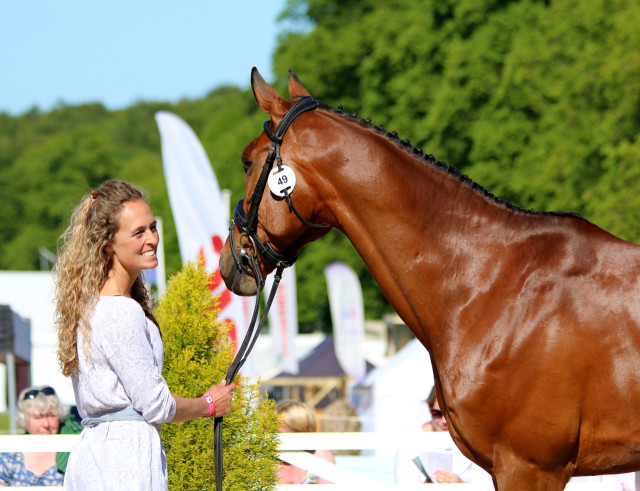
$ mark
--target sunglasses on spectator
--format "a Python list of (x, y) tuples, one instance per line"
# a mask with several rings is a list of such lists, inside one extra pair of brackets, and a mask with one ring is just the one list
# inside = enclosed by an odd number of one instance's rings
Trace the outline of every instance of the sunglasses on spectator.
[(432, 418), (435, 419), (439, 419), (443, 417), (443, 413), (441, 410), (433, 409), (431, 411)]
[(55, 395), (55, 391), (53, 388), (49, 387), (45, 387), (41, 389), (34, 389), (27, 391), (24, 395), (23, 400), (33, 399), (37, 397), (40, 392), (44, 395)]

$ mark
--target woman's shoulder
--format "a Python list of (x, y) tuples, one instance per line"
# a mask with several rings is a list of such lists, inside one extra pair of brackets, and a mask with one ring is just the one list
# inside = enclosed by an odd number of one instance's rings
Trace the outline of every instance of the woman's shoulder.
[(0, 462), (4, 465), (6, 465), (17, 462), (23, 454), (19, 452), (0, 452)]
[(8, 486), (14, 484), (15, 475), (16, 477), (24, 467), (24, 461), (23, 454), (19, 452), (4, 452), (0, 454), (0, 486)]

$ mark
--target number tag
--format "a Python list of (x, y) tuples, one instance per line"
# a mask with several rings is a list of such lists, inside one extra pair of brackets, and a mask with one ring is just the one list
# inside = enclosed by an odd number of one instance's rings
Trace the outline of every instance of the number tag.
[(283, 165), (281, 172), (276, 166), (270, 173), (268, 180), (269, 187), (272, 193), (277, 196), (284, 197), (286, 191), (291, 195), (296, 183), (296, 177), (294, 172), (290, 167)]

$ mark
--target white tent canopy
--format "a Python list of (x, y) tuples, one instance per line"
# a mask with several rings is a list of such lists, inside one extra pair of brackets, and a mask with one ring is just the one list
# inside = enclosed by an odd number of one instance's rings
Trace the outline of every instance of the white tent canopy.
[(416, 338), (409, 343), (383, 365), (371, 371), (356, 391), (357, 397), (356, 405), (362, 422), (362, 431), (379, 432), (388, 432), (393, 431), (404, 432), (418, 431), (421, 424), (431, 419), (426, 400), (434, 384), (434, 379), (429, 353)]

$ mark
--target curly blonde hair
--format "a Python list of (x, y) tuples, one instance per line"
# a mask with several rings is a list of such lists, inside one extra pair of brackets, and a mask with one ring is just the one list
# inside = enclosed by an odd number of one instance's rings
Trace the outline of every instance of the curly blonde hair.
[[(115, 235), (119, 227), (119, 216), (124, 204), (133, 200), (142, 200), (147, 203), (146, 197), (142, 190), (127, 182), (114, 180), (108, 180), (90, 194), (84, 197), (72, 213), (69, 227), (58, 241), (58, 259), (54, 268), (56, 304), (56, 317), (55, 322), (58, 333), (58, 359), (63, 376), (72, 376), (78, 370), (78, 329), (81, 329), (85, 340), (89, 339), (89, 320), (99, 297), (99, 291), (107, 279), (112, 265), (112, 258), (107, 249), (113, 243)], [(147, 317), (157, 325), (149, 305), (149, 297), (140, 275), (134, 283), (132, 290), (132, 298), (140, 304)]]

